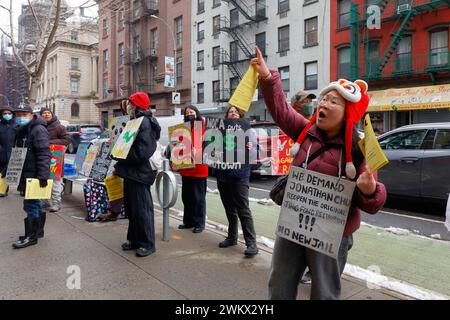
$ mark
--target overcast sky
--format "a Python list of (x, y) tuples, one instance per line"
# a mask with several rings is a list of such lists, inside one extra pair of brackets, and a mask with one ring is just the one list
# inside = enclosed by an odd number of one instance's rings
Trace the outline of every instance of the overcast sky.
[[(84, 7), (90, 7), (90, 8), (85, 10), (86, 15), (92, 16), (96, 16), (98, 8), (94, 0), (66, 0), (70, 8), (71, 7), (79, 7), (81, 4)], [(13, 0), (13, 11), (14, 29), (14, 33), (16, 40), (18, 32), (17, 29), (17, 24), (18, 18), (21, 12), (21, 4), (27, 4), (27, 0)], [(9, 33), (9, 13), (0, 7), (0, 27)], [(5, 6), (3, 7), (9, 8), (10, 0), (0, 0), (0, 5)], [(92, 5), (96, 6), (91, 7)], [(0, 31), (0, 35), (2, 34)]]

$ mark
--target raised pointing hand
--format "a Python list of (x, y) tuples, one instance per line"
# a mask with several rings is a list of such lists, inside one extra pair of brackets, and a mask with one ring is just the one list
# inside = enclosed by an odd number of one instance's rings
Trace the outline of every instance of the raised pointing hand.
[(251, 64), (255, 69), (259, 75), (260, 76), (264, 78), (266, 78), (270, 76), (270, 72), (268, 68), (261, 52), (259, 48), (257, 46), (255, 47), (256, 51), (256, 58), (251, 59)]

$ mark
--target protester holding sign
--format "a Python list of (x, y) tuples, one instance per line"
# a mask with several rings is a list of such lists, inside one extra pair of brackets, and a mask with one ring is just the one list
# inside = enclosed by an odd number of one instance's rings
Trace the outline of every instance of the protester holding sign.
[[(269, 286), (269, 298), (274, 299), (296, 299), (298, 282), (307, 266), (311, 272), (312, 280), (311, 299), (339, 299), (341, 291), (340, 278), (346, 263), (349, 245), (352, 241), (352, 234), (360, 227), (360, 210), (373, 214), (381, 209), (386, 199), (386, 191), (384, 185), (376, 181), (377, 175), (368, 171), (361, 153), (357, 145), (357, 134), (353, 126), (363, 115), (368, 106), (367, 84), (360, 80), (353, 82), (341, 79), (331, 83), (321, 91), (317, 111), (309, 122), (289, 106), (284, 95), (279, 73), (274, 70), (269, 70), (259, 49), (256, 48), (257, 57), (250, 62), (258, 73), (265, 103), (275, 121), (287, 135), (296, 141), (291, 150), (294, 156), (293, 167), (303, 166), (306, 172), (326, 174), (332, 178), (346, 175), (345, 181), (355, 183), (356, 187), (348, 204), (350, 207), (339, 248), (336, 248), (336, 259), (279, 236), (277, 236), (274, 248)], [(313, 221), (303, 221), (300, 213), (297, 224), (311, 226)], [(320, 187), (313, 191), (319, 194), (326, 194)], [(315, 154), (315, 160), (306, 160)], [(302, 195), (293, 193), (297, 198)], [(321, 182), (330, 183), (328, 179)], [(318, 176), (313, 179), (319, 180)]]
[[(15, 137), (15, 131), (16, 125), (13, 110), (10, 106), (6, 107), (3, 107), (1, 111), (0, 128), (0, 178), (4, 178), (6, 175), (6, 171), (11, 153), (11, 151), (14, 145)], [(8, 192), (8, 187), (5, 192), (0, 193), (0, 197), (7, 196)]]
[[(15, 147), (27, 148), (27, 152), (18, 188), (20, 192), (24, 193), (26, 186), (26, 179), (31, 178), (39, 179), (39, 184), (42, 189), (47, 186), (50, 175), (50, 161), (51, 157), (49, 145), (49, 137), (45, 121), (40, 117), (33, 114), (33, 110), (31, 106), (24, 104), (20, 104), (15, 110), (16, 118), (16, 122), (19, 126), (16, 134)], [(28, 216), (24, 219), (25, 227), (25, 236), (19, 238), (19, 240), (12, 245), (16, 249), (24, 248), (28, 246), (37, 244), (37, 239), (44, 236), (45, 215), (42, 214), (42, 205), (41, 200), (24, 200), (24, 209)]]
[[(224, 248), (236, 245), (238, 237), (238, 219), (240, 220), (247, 248), (244, 252), (245, 255), (250, 256), (256, 255), (259, 252), (256, 244), (256, 234), (251, 211), (249, 207), (249, 183), (251, 168), (248, 164), (240, 169), (228, 169), (224, 170), (218, 169), (215, 170), (220, 196), (225, 209), (228, 222), (228, 235), (226, 239), (219, 243), (219, 247)], [(244, 118), (244, 112), (231, 105), (226, 112), (225, 118), (230, 119), (240, 119)], [(256, 137), (254, 134), (246, 144), (245, 148), (256, 152)], [(237, 148), (242, 148), (245, 146), (237, 146)]]
[[(200, 233), (205, 229), (206, 209), (206, 195), (208, 171), (208, 167), (203, 164), (196, 164), (194, 168), (186, 169), (180, 169), (179, 172), (182, 177), (182, 199), (184, 207), (183, 224), (179, 225), (179, 229), (188, 229), (193, 228), (193, 233)], [(196, 143), (194, 132), (194, 121), (202, 121), (202, 136), (204, 133), (204, 121), (198, 109), (192, 105), (188, 105), (184, 111), (184, 121), (191, 124), (192, 131), (191, 135), (192, 149), (194, 152)], [(201, 135), (198, 139), (204, 139)]]
[[(71, 139), (66, 129), (60, 122), (58, 119), (49, 108), (41, 108), (40, 114), (47, 123), (47, 128), (50, 140), (50, 144), (57, 145), (61, 145), (67, 147), (71, 143)], [(51, 199), (43, 202), (43, 207), (48, 209), (51, 212), (58, 212), (61, 208), (61, 195), (64, 186), (61, 178), (54, 180), (53, 184), (52, 193)]]
[(136, 119), (143, 118), (135, 139), (127, 154), (126, 159), (114, 158), (117, 162), (115, 166), (115, 174), (124, 179), (124, 203), (125, 211), (129, 218), (129, 222), (127, 238), (128, 242), (122, 244), (123, 251), (136, 250), (136, 256), (143, 257), (150, 255), (155, 251), (154, 213), (152, 197), (150, 191), (150, 187), (155, 180), (155, 176), (151, 166), (149, 160), (155, 151), (160, 135), (160, 127), (157, 121), (149, 110), (150, 99), (146, 93), (142, 92), (138, 92), (131, 95), (128, 100), (127, 111), (132, 119)]

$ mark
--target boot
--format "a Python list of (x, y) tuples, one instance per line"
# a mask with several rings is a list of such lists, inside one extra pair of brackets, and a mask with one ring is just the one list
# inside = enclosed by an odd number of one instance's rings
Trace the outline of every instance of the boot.
[(44, 228), (46, 220), (46, 211), (42, 212), (40, 217), (38, 221), (39, 221), (39, 227), (37, 231), (37, 238), (43, 238), (44, 236)]
[(37, 244), (38, 240), (37, 239), (37, 232), (39, 227), (39, 223), (40, 219), (38, 218), (28, 218), (29, 230), (27, 237), (22, 240), (20, 240), (16, 242), (12, 245), (14, 249), (18, 249), (27, 247), (33, 245)]
[(22, 241), (23, 240), (28, 236), (29, 232), (29, 228), (28, 217), (24, 219), (25, 235), (23, 236), (19, 236), (19, 241)]

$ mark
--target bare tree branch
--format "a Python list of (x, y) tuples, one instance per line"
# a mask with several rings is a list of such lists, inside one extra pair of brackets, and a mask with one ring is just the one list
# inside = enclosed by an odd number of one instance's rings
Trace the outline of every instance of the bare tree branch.
[(2, 5), (0, 5), (0, 9), (1, 8), (9, 12), (12, 10), (5, 7)]
[(43, 31), (41, 25), (38, 19), (35, 11), (30, 1), (31, 0), (27, 0), (31, 11), (34, 18), (36, 22), (40, 32), (41, 37), (43, 33)]
[(10, 35), (3, 29), (0, 27), (0, 31), (11, 40), (12, 40)]

